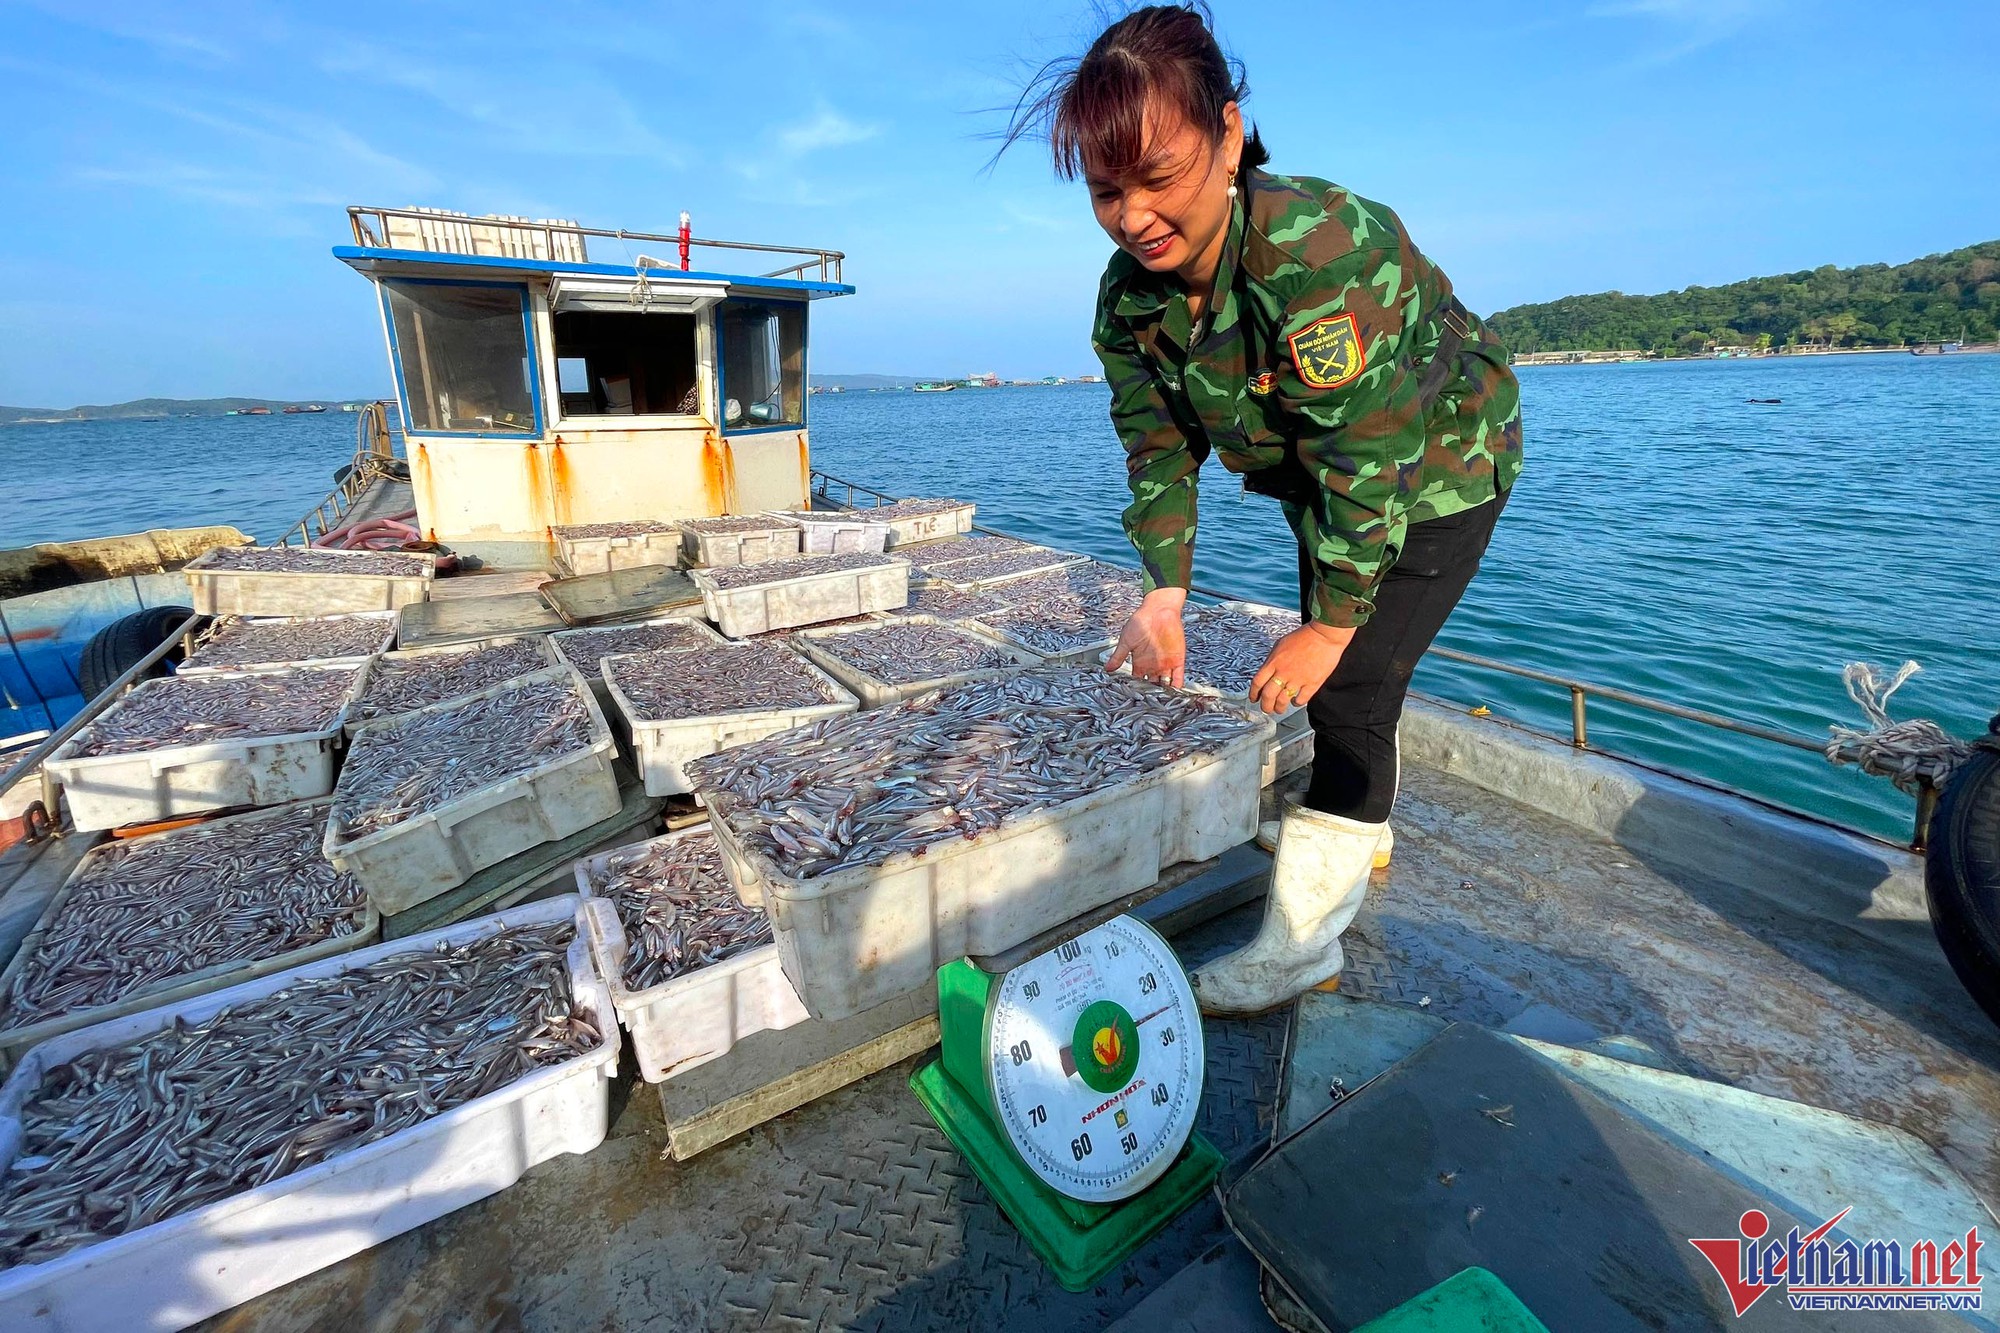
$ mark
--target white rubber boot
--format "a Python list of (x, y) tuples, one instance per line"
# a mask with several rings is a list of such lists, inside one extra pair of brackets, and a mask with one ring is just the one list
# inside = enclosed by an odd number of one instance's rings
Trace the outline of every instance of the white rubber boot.
[[(1372, 868), (1378, 870), (1387, 868), (1392, 862), (1394, 839), (1392, 826), (1386, 822), (1381, 825), (1381, 836), (1373, 855)], [(1281, 821), (1275, 820), (1261, 822), (1254, 840), (1257, 845), (1268, 852), (1275, 853), (1280, 839)]]
[(1296, 806), (1286, 812), (1280, 833), (1264, 917), (1259, 932), (1248, 945), (1200, 969), (1191, 979), (1203, 1013), (1215, 1016), (1242, 1016), (1262, 1013), (1337, 975), (1345, 962), (1339, 939), (1365, 899), (1372, 862), (1385, 830), (1384, 824), (1368, 824)]

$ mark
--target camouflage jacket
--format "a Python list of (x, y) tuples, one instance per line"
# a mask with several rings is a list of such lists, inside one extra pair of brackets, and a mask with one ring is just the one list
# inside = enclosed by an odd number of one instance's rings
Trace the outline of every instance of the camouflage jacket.
[(1252, 170), (1226, 237), (1207, 318), (1194, 326), (1179, 279), (1151, 273), (1122, 249), (1112, 258), (1100, 289), (1093, 339), (1112, 394), (1111, 417), (1127, 453), (1132, 500), (1124, 526), (1145, 567), (1145, 587), (1187, 586), (1191, 579), (1199, 467), (1213, 449), (1250, 491), (1279, 496), (1316, 574), (1309, 601), (1313, 620), (1336, 626), (1360, 625), (1372, 614), (1374, 585), (1400, 554), (1406, 524), (1475, 507), (1514, 483), (1522, 457), (1518, 386), (1498, 339), (1472, 315), (1458, 363), (1423, 411), (1419, 384), (1445, 331), (1441, 319), (1454, 303), (1449, 279), (1417, 250), (1392, 211), (1322, 180), (1284, 177)]

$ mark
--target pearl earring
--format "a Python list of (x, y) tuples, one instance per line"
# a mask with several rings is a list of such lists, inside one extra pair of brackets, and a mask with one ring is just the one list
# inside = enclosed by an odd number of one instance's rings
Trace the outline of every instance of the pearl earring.
[(1233, 201), (1238, 197), (1238, 191), (1235, 182), (1235, 173), (1231, 172), (1229, 179), (1229, 183), (1227, 191), (1228, 198)]

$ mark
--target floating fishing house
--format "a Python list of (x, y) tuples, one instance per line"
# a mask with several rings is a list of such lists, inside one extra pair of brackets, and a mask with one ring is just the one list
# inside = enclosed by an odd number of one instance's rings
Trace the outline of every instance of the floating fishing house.
[[(813, 301), (850, 294), (840, 252), (696, 239), (684, 213), (678, 235), (591, 229), (567, 222), (466, 216), (437, 210), (357, 207), (348, 210), (355, 242), (334, 254), (375, 284), (402, 419), (418, 526), (425, 536), (500, 568), (550, 568), (549, 527), (639, 518), (667, 520), (807, 507), (810, 488), (808, 418), (809, 322)], [(694, 268), (695, 249), (741, 264)]]

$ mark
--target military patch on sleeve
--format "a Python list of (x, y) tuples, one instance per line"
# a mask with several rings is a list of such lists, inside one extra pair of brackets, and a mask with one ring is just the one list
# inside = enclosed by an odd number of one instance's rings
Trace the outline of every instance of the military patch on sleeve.
[(1288, 338), (1297, 372), (1304, 384), (1314, 389), (1334, 389), (1349, 383), (1363, 372), (1366, 363), (1356, 320), (1352, 313), (1321, 317)]
[(1248, 382), (1248, 388), (1250, 393), (1258, 395), (1267, 395), (1272, 392), (1275, 385), (1275, 376), (1270, 371), (1260, 371), (1252, 376)]

